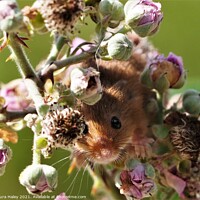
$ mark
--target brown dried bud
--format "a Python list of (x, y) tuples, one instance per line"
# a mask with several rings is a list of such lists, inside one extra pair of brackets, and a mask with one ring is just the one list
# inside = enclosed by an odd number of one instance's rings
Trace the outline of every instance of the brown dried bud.
[(186, 116), (188, 115), (177, 112), (172, 112), (166, 117), (165, 122), (166, 124), (174, 126), (170, 129), (170, 135), (171, 141), (175, 149), (180, 153), (181, 157), (192, 160), (193, 161), (197, 161), (198, 157), (199, 157), (200, 147), (200, 122), (197, 118), (189, 116)]

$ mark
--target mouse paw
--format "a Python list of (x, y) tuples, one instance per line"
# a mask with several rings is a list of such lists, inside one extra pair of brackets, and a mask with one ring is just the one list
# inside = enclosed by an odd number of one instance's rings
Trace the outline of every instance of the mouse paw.
[(143, 159), (147, 157), (151, 157), (152, 155), (152, 149), (151, 145), (154, 141), (154, 139), (152, 138), (133, 136), (132, 141), (132, 147), (133, 155), (139, 158), (143, 158)]

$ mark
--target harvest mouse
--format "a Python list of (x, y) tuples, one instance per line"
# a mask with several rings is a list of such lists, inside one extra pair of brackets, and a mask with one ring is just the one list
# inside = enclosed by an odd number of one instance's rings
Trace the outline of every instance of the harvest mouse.
[(81, 111), (83, 113), (88, 126), (88, 132), (85, 137), (78, 140), (75, 145), (74, 155), (86, 160), (96, 163), (105, 164), (116, 162), (125, 158), (137, 156), (144, 157), (149, 154), (149, 149), (152, 139), (148, 139), (147, 135), (149, 131), (150, 118), (145, 110), (145, 106), (147, 105), (150, 98), (154, 98), (154, 93), (143, 86), (140, 82), (140, 74), (144, 67), (145, 66), (148, 52), (144, 52), (145, 48), (138, 47), (138, 49), (143, 50), (143, 52), (135, 51), (128, 61), (103, 61), (101, 60), (96, 63), (95, 59), (90, 59), (83, 63), (83, 66), (93, 67), (99, 70), (101, 82), (103, 87), (103, 95), (100, 101), (93, 105), (82, 104)]

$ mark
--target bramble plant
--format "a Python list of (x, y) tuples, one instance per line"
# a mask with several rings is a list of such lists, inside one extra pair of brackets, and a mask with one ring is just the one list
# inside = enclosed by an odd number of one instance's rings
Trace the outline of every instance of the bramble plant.
[[(54, 191), (58, 185), (59, 174), (56, 168), (42, 163), (42, 158), (47, 159), (52, 157), (56, 149), (60, 148), (70, 152), (71, 165), (70, 170), (75, 167), (87, 169), (94, 182), (91, 194), (96, 199), (122, 200), (129, 199), (155, 199), (159, 200), (170, 199), (176, 194), (181, 199), (200, 200), (200, 123), (199, 119), (200, 109), (200, 92), (192, 89), (180, 94), (178, 100), (172, 103), (168, 94), (168, 90), (180, 88), (185, 84), (186, 74), (182, 58), (171, 52), (166, 57), (150, 44), (147, 37), (156, 34), (163, 19), (160, 3), (149, 0), (127, 0), (124, 4), (118, 0), (36, 0), (32, 6), (26, 6), (20, 10), (16, 0), (0, 0), (0, 31), (3, 35), (0, 52), (7, 48), (12, 52), (8, 59), (15, 62), (21, 77), (6, 84), (1, 84), (0, 98), (0, 177), (5, 173), (7, 164), (12, 161), (12, 152), (8, 142), (17, 143), (18, 139), (18, 131), (26, 127), (34, 134), (32, 163), (19, 174), (19, 181), (27, 190), (28, 194), (37, 195)], [(99, 150), (106, 157), (105, 161), (84, 157), (80, 150), (85, 144), (78, 141), (88, 137), (90, 128), (82, 110), (81, 105), (93, 106), (104, 97), (104, 87), (101, 82), (101, 72), (98, 67), (100, 60), (122, 64), (136, 58), (141, 62), (140, 71), (140, 82), (143, 86), (154, 94), (154, 98), (150, 98), (144, 110), (152, 120), (150, 126), (149, 139), (140, 141), (141, 146), (139, 153), (135, 148), (135, 153), (128, 149), (119, 149), (120, 161), (115, 162), (104, 149)], [(27, 46), (26, 41), (35, 34), (48, 34), (54, 39), (48, 57), (37, 66), (32, 66), (24, 50)], [(89, 42), (76, 37), (82, 26), (87, 26), (85, 18), (90, 18), (95, 24), (95, 32), (90, 34), (95, 38)], [(114, 128), (120, 129), (122, 125), (115, 116), (112, 120)], [(57, 195), (56, 200), (68, 199), (68, 194), (62, 193)], [(97, 67), (87, 65), (92, 58)]]

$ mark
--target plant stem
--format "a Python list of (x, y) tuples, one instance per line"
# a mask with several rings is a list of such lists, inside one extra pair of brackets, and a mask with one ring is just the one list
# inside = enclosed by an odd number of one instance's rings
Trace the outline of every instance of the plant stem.
[(88, 170), (90, 174), (94, 180), (97, 179), (102, 182), (106, 191), (107, 192), (112, 196), (114, 200), (126, 200), (126, 197), (124, 195), (120, 194), (119, 189), (115, 186), (114, 177), (111, 176), (104, 167), (105, 166), (98, 166), (98, 168), (94, 171), (91, 169)]
[(32, 99), (35, 105), (37, 113), (41, 116), (39, 117), (42, 117), (42, 114), (40, 112), (41, 105), (42, 106), (44, 105), (44, 101), (42, 95), (40, 93), (36, 83), (31, 79), (28, 79), (28, 78), (24, 80), (26, 86), (30, 96), (31, 96)]
[(14, 33), (10, 33), (9, 36), (9, 47), (11, 51), (12, 55), (12, 57), (15, 61), (17, 65), (17, 67), (23, 79), (24, 78), (30, 78), (36, 81), (40, 85), (42, 84), (41, 81), (35, 72), (32, 66), (27, 58), (27, 57), (21, 45), (17, 40), (17, 35)]
[(53, 73), (58, 70), (73, 64), (79, 63), (91, 57), (93, 57), (96, 51), (96, 47), (94, 47), (89, 50), (81, 53), (82, 54), (71, 56), (65, 59), (53, 62), (51, 65), (46, 67), (42, 69), (41, 70), (38, 74), (41, 78), (43, 81), (49, 78), (53, 77)]
[(38, 150), (36, 145), (37, 137), (37, 133), (34, 133), (33, 149), (32, 165), (33, 164), (40, 164), (41, 162), (41, 151), (39, 149)]
[(38, 114), (40, 115), (39, 109), (44, 103), (42, 95), (41, 95), (37, 84), (35, 83), (39, 83), (39, 87), (43, 85), (41, 81), (35, 72), (28, 59), (25, 53), (20, 44), (17, 40), (17, 36), (15, 33), (11, 33), (9, 36), (10, 41), (9, 42), (9, 47), (11, 51), (12, 55), (12, 57), (16, 63), (19, 71), (21, 75), (24, 80), (25, 84), (30, 95), (35, 104), (36, 109)]
[(48, 65), (49, 65), (54, 61), (55, 61), (57, 57), (65, 43), (66, 39), (64, 37), (55, 35), (54, 37), (55, 37), (52, 47), (50, 51), (50, 53), (47, 59), (47, 63), (46, 61), (45, 66)]
[(56, 70), (60, 69), (69, 65), (78, 63), (89, 58), (93, 56), (96, 51), (96, 48), (92, 48), (94, 49), (90, 49), (88, 53), (88, 51), (82, 53), (78, 55), (71, 56), (65, 59), (57, 61), (56, 60), (53, 64), (57, 66), (57, 69)]
[(30, 113), (33, 114), (31, 113), (36, 113), (36, 112), (35, 108), (28, 108), (28, 109), (21, 111), (9, 111), (5, 110), (2, 112), (5, 117), (2, 119), (0, 119), (0, 122), (7, 122), (12, 121), (16, 119), (20, 119), (25, 117), (26, 115)]
[(121, 33), (125, 34), (133, 30), (132, 29), (130, 26), (126, 25), (125, 25), (116, 33)]
[[(43, 86), (43, 84), (35, 72), (33, 68), (28, 60), (24, 51), (22, 47), (18, 41), (18, 37), (15, 33), (11, 33), (9, 36), (10, 41), (9, 42), (9, 47), (11, 51), (12, 55), (12, 57), (16, 63), (19, 71), (22, 77), (23, 78), (29, 94), (34, 102), (36, 109), (37, 112), (40, 117), (42, 117), (42, 115), (40, 112), (40, 107), (44, 105), (44, 101), (42, 96), (40, 93), (38, 86)], [(41, 161), (41, 154), (40, 150), (38, 150), (36, 145), (37, 133), (34, 133), (33, 153), (33, 159), (32, 163), (35, 164), (39, 164)]]

